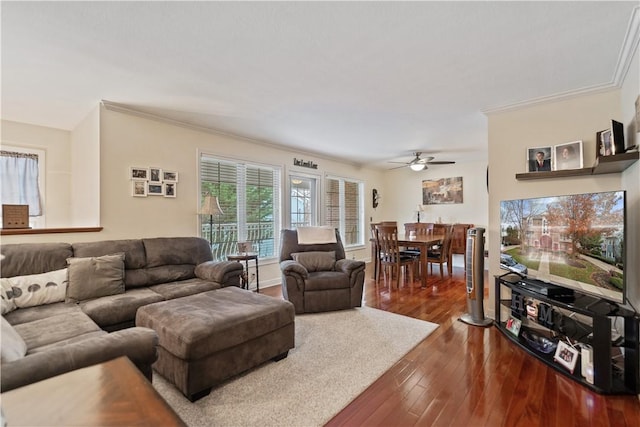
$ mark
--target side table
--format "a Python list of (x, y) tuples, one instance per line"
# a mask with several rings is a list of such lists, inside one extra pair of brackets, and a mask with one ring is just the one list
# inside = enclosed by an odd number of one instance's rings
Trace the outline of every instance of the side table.
[(259, 292), (259, 282), (258, 253), (244, 253), (240, 254), (233, 254), (227, 255), (227, 260), (240, 262), (243, 261), (245, 262), (245, 269), (241, 277), (243, 289), (249, 289), (249, 278), (248, 274), (249, 268), (249, 260), (254, 260), (256, 269), (256, 292), (260, 293)]

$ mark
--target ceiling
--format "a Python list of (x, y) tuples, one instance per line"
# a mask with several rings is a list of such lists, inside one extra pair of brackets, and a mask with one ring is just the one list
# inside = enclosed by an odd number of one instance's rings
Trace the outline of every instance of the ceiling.
[(487, 159), (487, 112), (539, 101), (617, 87), (624, 78), (629, 22), (639, 2), (502, 2), (3, 2), (1, 6), (2, 119), (72, 130), (102, 100), (130, 109), (306, 152), (372, 166), (395, 167), (386, 161), (410, 161), (415, 150), (439, 160)]

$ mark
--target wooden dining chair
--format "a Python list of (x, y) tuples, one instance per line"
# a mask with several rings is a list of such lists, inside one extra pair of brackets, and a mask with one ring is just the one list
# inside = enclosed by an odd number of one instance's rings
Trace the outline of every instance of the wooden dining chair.
[[(384, 273), (386, 281), (387, 271), (389, 274), (389, 284), (392, 280), (395, 271), (397, 275), (397, 288), (399, 288), (400, 282), (400, 275), (403, 270), (404, 274), (406, 280), (406, 271), (409, 267), (410, 279), (410, 283), (413, 283), (415, 267), (418, 262), (414, 256), (407, 254), (401, 252), (398, 242), (398, 235), (397, 226), (393, 225), (386, 225), (380, 224), (376, 226), (378, 240), (380, 244), (380, 273)], [(376, 283), (378, 283), (380, 275), (379, 274)]]
[(467, 231), (474, 226), (472, 224), (462, 224), (458, 223), (453, 225), (453, 233), (452, 237), (451, 250), (452, 255), (457, 254), (462, 254), (464, 263), (465, 271), (466, 269), (466, 251)]
[(374, 271), (373, 278), (377, 283), (380, 267), (380, 245), (377, 231), (376, 227), (380, 223), (371, 223), (370, 226), (371, 243), (372, 253), (371, 257), (374, 264)]
[(452, 236), (453, 234), (451, 225), (447, 225), (443, 230), (444, 237), (442, 243), (439, 247), (434, 247), (428, 250), (427, 255), (427, 261), (430, 266), (430, 271), (433, 275), (433, 263), (439, 264), (440, 268), (440, 274), (441, 278), (444, 278), (444, 269), (443, 271), (444, 264), (447, 264), (447, 271), (449, 276), (452, 276), (451, 248)]

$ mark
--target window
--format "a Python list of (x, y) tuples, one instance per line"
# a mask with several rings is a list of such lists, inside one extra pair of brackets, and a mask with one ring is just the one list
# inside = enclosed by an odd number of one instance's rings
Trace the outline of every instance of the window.
[(45, 171), (45, 154), (44, 150), (22, 148), (3, 145), (3, 149), (0, 155), (0, 204), (29, 204), (29, 225), (34, 228), (45, 228), (44, 210), (42, 205)]
[(317, 179), (313, 177), (298, 174), (289, 176), (289, 200), (290, 222), (290, 227), (294, 229), (300, 226), (312, 226), (317, 225)]
[(201, 236), (209, 240), (212, 246), (214, 260), (226, 260), (226, 254), (237, 253), (237, 241), (250, 241), (261, 258), (276, 257), (279, 246), (280, 224), (280, 190), (281, 172), (279, 167), (253, 164), (238, 161), (219, 159), (207, 154), (200, 154), (200, 177), (202, 198), (208, 193), (217, 196), (223, 214), (213, 217), (201, 216)]
[(364, 209), (363, 190), (364, 186), (362, 182), (338, 177), (327, 176), (326, 181), (325, 219), (326, 225), (330, 225), (339, 229), (345, 246), (364, 245)]

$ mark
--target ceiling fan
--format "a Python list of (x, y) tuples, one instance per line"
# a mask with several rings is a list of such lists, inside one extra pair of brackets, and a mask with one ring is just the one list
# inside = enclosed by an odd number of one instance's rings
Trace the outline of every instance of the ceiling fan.
[(415, 157), (409, 162), (395, 162), (391, 161), (388, 163), (398, 163), (403, 165), (390, 169), (397, 169), (402, 167), (409, 166), (412, 170), (417, 171), (428, 169), (427, 165), (432, 164), (440, 165), (443, 164), (455, 164), (455, 161), (434, 161), (434, 157), (430, 156), (421, 158), (422, 151), (413, 153)]

